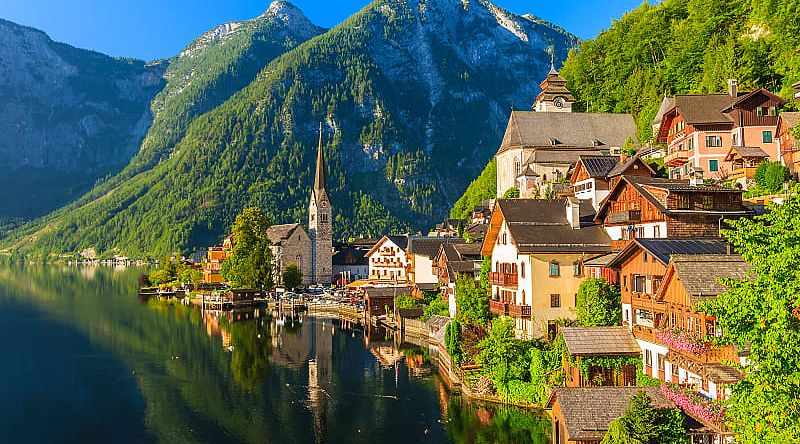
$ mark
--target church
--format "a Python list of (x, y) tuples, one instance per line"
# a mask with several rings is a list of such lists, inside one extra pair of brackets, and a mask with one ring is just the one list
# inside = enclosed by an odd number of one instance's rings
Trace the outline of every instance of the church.
[(501, 197), (511, 188), (518, 188), (522, 197), (546, 197), (545, 189), (552, 191), (561, 186), (567, 186), (570, 171), (581, 155), (618, 155), (628, 139), (636, 145), (636, 126), (633, 116), (629, 114), (591, 113), (572, 112), (572, 107), (576, 100), (573, 94), (566, 86), (566, 81), (552, 65), (546, 77), (540, 84), (541, 92), (535, 99), (531, 111), (512, 111), (501, 145), (496, 154), (497, 166), (497, 197)]
[(274, 225), (269, 228), (268, 233), (271, 242), (276, 265), (276, 283), (281, 284), (281, 276), (283, 269), (292, 262), (298, 266), (303, 276), (302, 284), (306, 286), (314, 284), (321, 285), (329, 285), (332, 281), (332, 259), (333, 253), (332, 230), (332, 208), (327, 189), (326, 177), (327, 173), (323, 144), (323, 127), (320, 123), (314, 184), (310, 194), (310, 200), (308, 208), (308, 233), (299, 223)]

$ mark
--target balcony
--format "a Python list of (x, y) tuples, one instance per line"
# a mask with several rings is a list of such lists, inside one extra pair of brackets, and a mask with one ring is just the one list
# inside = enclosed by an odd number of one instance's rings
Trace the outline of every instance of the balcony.
[(639, 223), (641, 220), (641, 210), (627, 210), (608, 214), (607, 222), (611, 224), (628, 224)]
[(518, 284), (518, 275), (514, 274), (495, 272), (489, 272), (489, 280), (492, 285), (504, 286), (509, 287), (516, 287)]
[(495, 314), (502, 315), (507, 315), (509, 311), (509, 305), (503, 301), (496, 300), (490, 299), (489, 304), (490, 312)]
[(512, 317), (530, 318), (532, 314), (532, 307), (529, 305), (518, 305), (512, 304), (508, 306), (508, 312)]
[(741, 167), (732, 169), (728, 176), (728, 179), (734, 180), (743, 179), (741, 178), (748, 179), (754, 179), (757, 167)]
[(664, 159), (664, 165), (673, 167), (680, 166), (688, 162), (690, 155), (690, 151), (682, 150), (676, 150), (666, 155)]

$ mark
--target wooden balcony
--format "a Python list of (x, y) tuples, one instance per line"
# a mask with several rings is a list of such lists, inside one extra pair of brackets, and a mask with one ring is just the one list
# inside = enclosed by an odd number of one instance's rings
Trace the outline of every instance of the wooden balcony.
[(690, 151), (682, 150), (676, 150), (666, 155), (664, 159), (664, 164), (668, 166), (679, 166), (684, 164), (688, 162), (690, 154)]
[(732, 169), (728, 176), (728, 179), (734, 180), (743, 179), (741, 178), (750, 179), (754, 179), (757, 167), (741, 167), (734, 169)]
[(517, 287), (518, 283), (518, 275), (514, 274), (495, 272), (489, 272), (489, 282), (493, 285), (503, 286), (510, 287)]
[(507, 315), (509, 311), (509, 304), (503, 301), (496, 300), (490, 299), (489, 304), (490, 312), (495, 314), (502, 315)]
[(510, 304), (508, 307), (508, 313), (513, 317), (526, 318), (530, 318), (532, 315), (532, 307), (529, 305), (520, 305)]
[(616, 224), (628, 224), (637, 223), (641, 221), (641, 210), (627, 210), (608, 214), (607, 223)]

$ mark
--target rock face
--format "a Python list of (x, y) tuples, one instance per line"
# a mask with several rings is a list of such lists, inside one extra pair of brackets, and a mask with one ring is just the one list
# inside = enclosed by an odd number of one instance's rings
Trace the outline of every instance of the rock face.
[[(34, 223), (13, 234), (27, 249), (53, 251), (80, 251), (89, 247), (136, 256), (199, 247), (217, 242), (244, 206), (259, 205), (270, 213), (275, 223), (305, 220), (314, 163), (318, 122), (325, 122), (324, 138), (334, 212), (334, 238), (422, 229), (443, 216), (498, 147), (511, 108), (529, 108), (554, 55), (559, 62), (578, 41), (574, 36), (534, 17), (517, 16), (485, 0), (384, 0), (373, 2), (339, 26), (301, 44), (274, 51), (274, 61), (247, 51), (219, 51), (241, 54), (234, 67), (242, 66), (243, 60), (260, 60), (262, 69), (249, 75), (229, 77), (229, 88), (199, 72), (232, 73), (229, 62), (213, 65), (220, 57), (204, 56), (212, 49), (242, 40), (260, 42), (266, 38), (246, 38), (261, 22), (279, 19), (292, 23), (290, 40), (297, 41), (321, 31), (309, 24), (295, 8), (285, 2), (274, 3), (264, 15), (252, 21), (225, 25), (199, 37), (167, 71), (168, 85), (152, 103), (156, 119), (138, 154), (121, 174), (48, 221)], [(174, 100), (196, 85), (201, 86), (184, 100)]]
[(147, 65), (143, 62), (115, 59), (93, 52), (54, 42), (40, 31), (0, 19), (0, 171), (21, 186), (10, 193), (0, 191), (4, 204), (0, 210), (0, 217), (31, 217), (64, 204), (86, 191), (98, 178), (120, 170), (138, 150), (140, 143), (152, 121), (149, 106), (151, 100), (164, 84), (162, 64)]

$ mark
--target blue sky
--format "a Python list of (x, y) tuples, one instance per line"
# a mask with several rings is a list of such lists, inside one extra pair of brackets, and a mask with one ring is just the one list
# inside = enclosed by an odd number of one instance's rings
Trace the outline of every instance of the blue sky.
[[(247, 19), (258, 16), (269, 6), (270, 0), (54, 0), (0, 0), (0, 18), (41, 29), (49, 34), (54, 40), (116, 56), (126, 56), (148, 60), (176, 55), (187, 44), (200, 34), (224, 22)], [(643, 0), (495, 0), (496, 3), (515, 13), (531, 13), (550, 21), (585, 39), (594, 36), (626, 11), (638, 6)], [(289, 0), (304, 11), (311, 20), (321, 26), (333, 27), (368, 3), (368, 0)]]

